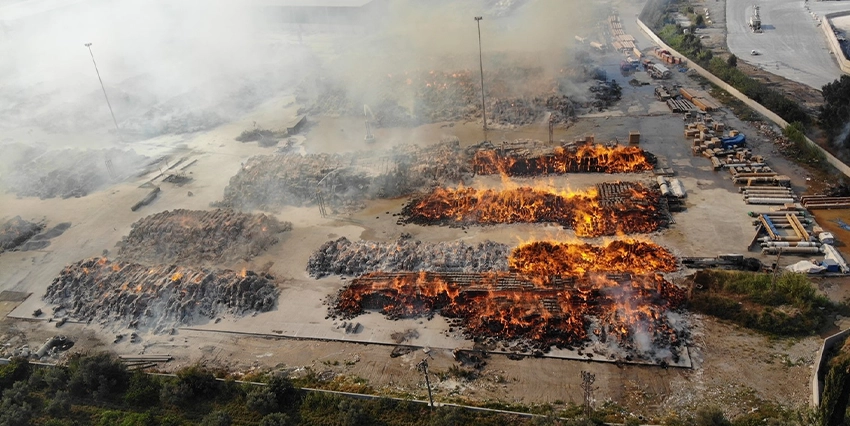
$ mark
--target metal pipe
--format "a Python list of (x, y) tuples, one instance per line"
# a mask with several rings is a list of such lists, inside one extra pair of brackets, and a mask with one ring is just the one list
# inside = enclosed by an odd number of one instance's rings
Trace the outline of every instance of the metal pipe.
[(780, 252), (784, 254), (785, 253), (803, 254), (814, 253), (819, 253), (821, 248), (815, 247), (766, 247), (762, 249), (762, 254), (776, 254)]
[(795, 201), (789, 198), (750, 198), (744, 201), (748, 204), (775, 204), (773, 205), (792, 203)]

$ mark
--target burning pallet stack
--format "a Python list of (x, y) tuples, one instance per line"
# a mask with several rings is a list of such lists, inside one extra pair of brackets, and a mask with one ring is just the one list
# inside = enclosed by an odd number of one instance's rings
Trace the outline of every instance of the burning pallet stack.
[[(547, 352), (550, 347), (567, 348), (581, 347), (592, 342), (610, 343), (626, 351), (628, 358), (653, 360), (652, 350), (639, 346), (635, 339), (648, 339), (654, 347), (671, 350), (674, 361), (679, 357), (684, 330), (674, 328), (667, 320), (667, 312), (677, 309), (684, 299), (684, 292), (654, 273), (675, 271), (677, 267), (676, 259), (669, 251), (652, 243), (632, 240), (617, 240), (602, 246), (541, 241), (521, 245), (504, 258), (507, 247), (490, 243), (476, 248), (469, 246), (450, 252), (451, 267), (439, 262), (410, 262), (408, 252), (398, 256), (386, 256), (387, 252), (400, 248), (404, 252), (415, 251), (418, 257), (441, 258), (446, 243), (389, 243), (361, 242), (355, 245), (347, 241), (331, 241), (314, 254), (307, 270), (315, 271), (314, 261), (354, 250), (362, 263), (382, 266), (363, 268), (367, 273), (353, 280), (328, 302), (331, 317), (353, 318), (368, 310), (378, 310), (391, 319), (441, 315), (452, 320), (467, 338), (488, 337), (501, 341), (505, 348), (522, 352)], [(486, 259), (495, 266), (491, 271), (481, 267), (481, 252), (487, 252)], [(353, 271), (342, 270), (334, 273), (347, 274)]]
[(519, 140), (512, 142), (505, 142), (498, 148), (487, 142), (475, 146), (472, 162), (474, 172), (481, 175), (498, 174), (509, 176), (537, 176), (553, 174), (580, 173), (632, 173), (653, 170), (656, 162), (653, 155), (635, 146), (604, 145), (589, 143), (582, 144), (568, 143), (553, 148), (536, 141)]
[(84, 322), (95, 321), (105, 326), (116, 324), (159, 332), (173, 331), (175, 327), (213, 320), (224, 315), (239, 316), (268, 311), (274, 308), (279, 293), (271, 276), (245, 271), (241, 273), (230, 270), (205, 269), (176, 266), (158, 266), (154, 267), (133, 263), (109, 260), (105, 258), (92, 258), (68, 265), (48, 287), (44, 296), (45, 301), (55, 304), (54, 313), (60, 314), (64, 312), (68, 318)]
[(640, 276), (607, 274), (573, 277), (550, 277), (543, 287), (532, 278), (514, 274), (496, 273), (460, 273), (444, 274), (422, 273), (372, 273), (356, 279), (342, 290), (334, 301), (331, 312), (349, 319), (369, 309), (377, 309), (390, 318), (408, 318), (438, 314), (457, 321), (466, 337), (491, 337), (501, 340), (505, 347), (515, 340), (525, 341), (526, 349), (546, 352), (552, 347), (574, 349), (594, 340), (604, 343), (610, 341), (637, 359), (652, 360), (656, 354), (652, 348), (641, 348), (639, 339), (648, 339), (645, 345), (670, 351), (674, 361), (678, 361), (684, 332), (673, 327), (666, 319), (666, 312), (677, 309), (685, 299), (685, 292), (657, 275)]
[(646, 187), (637, 182), (602, 184), (602, 194), (596, 189), (585, 192), (564, 192), (548, 189), (536, 189), (528, 187), (504, 190), (479, 190), (472, 188), (450, 189), (438, 188), (427, 194), (415, 198), (403, 208), (400, 223), (412, 223), (424, 225), (437, 225), (460, 226), (515, 223), (555, 223), (574, 230), (581, 237), (653, 232), (669, 224), (669, 213), (662, 207), (660, 191)]

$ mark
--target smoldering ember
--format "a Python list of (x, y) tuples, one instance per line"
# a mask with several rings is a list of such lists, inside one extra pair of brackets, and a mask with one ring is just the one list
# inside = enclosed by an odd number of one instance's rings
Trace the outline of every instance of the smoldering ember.
[[(157, 362), (127, 365), (134, 369), (175, 375), (196, 365), (248, 383), (281, 376), (307, 388), (538, 413), (569, 423), (696, 424), (709, 418), (725, 424), (794, 424), (812, 411), (838, 425), (845, 417), (846, 340), (850, 234), (847, 137), (841, 40), (850, 28), (846, 2), (777, 2), (780, 15), (738, 0), (625, 1), (487, 0), (464, 1), (348, 0), (154, 3), (128, 0), (116, 4), (84, 2), (18, 2), (0, 7), (4, 64), (0, 70), (0, 261), (0, 366), (15, 357), (65, 366), (78, 354), (102, 352)], [(244, 385), (245, 398), (197, 404), (203, 411), (227, 411), (236, 425), (266, 422), (256, 406), (267, 390)], [(32, 390), (32, 399), (4, 399), (0, 422), (10, 413), (55, 408), (50, 393)], [(79, 422), (89, 408), (74, 397), (58, 420)], [(321, 423), (304, 412), (303, 408), (277, 403), (292, 423)], [(392, 423), (369, 409), (347, 417), (365, 424)], [(436, 409), (421, 421), (439, 423), (444, 410)], [(327, 410), (350, 415), (347, 404), (333, 403)], [(183, 424), (206, 423), (190, 409)], [(132, 416), (117, 398), (109, 410)], [(798, 43), (811, 49), (775, 49)]]

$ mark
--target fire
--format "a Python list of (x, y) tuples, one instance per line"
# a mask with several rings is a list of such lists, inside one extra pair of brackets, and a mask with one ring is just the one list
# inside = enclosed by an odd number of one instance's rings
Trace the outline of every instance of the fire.
[(636, 334), (647, 334), (655, 345), (672, 346), (680, 344), (678, 333), (665, 319), (664, 313), (680, 306), (685, 298), (684, 291), (657, 275), (609, 275), (593, 274), (576, 277), (550, 277), (545, 287), (526, 276), (513, 273), (461, 273), (447, 274), (402, 272), (368, 274), (353, 281), (339, 293), (332, 311), (351, 318), (367, 310), (379, 310), (389, 318), (406, 318), (439, 314), (459, 321), (468, 337), (477, 336), (532, 340), (538, 349), (547, 350), (551, 347), (571, 348), (588, 342), (591, 323), (595, 324), (592, 333), (603, 342), (610, 338), (625, 347), (634, 347)]
[(660, 208), (660, 192), (637, 183), (610, 183), (598, 185), (596, 189), (583, 192), (569, 192), (523, 187), (503, 190), (464, 188), (454, 189), (438, 188), (429, 193), (413, 200), (403, 208), (402, 213), (407, 223), (427, 224), (458, 225), (513, 223), (556, 223), (574, 230), (577, 236), (584, 237), (652, 232), (667, 224), (667, 213)]
[(567, 244), (555, 242), (541, 241), (524, 244), (514, 249), (508, 260), (511, 271), (526, 275), (542, 277), (547, 279), (552, 276), (582, 276), (587, 273), (622, 273), (645, 274), (656, 272), (671, 272), (677, 269), (676, 259), (668, 250), (653, 243), (633, 240), (615, 240), (604, 246), (593, 246), (589, 244)]
[(537, 156), (521, 156), (498, 149), (482, 149), (476, 152), (473, 158), (473, 164), (475, 172), (482, 175), (495, 174), (501, 174), (509, 176), (528, 176), (585, 172), (622, 173), (630, 173), (646, 171), (654, 168), (654, 158), (649, 154), (638, 147), (628, 146), (615, 146), (611, 147), (597, 144), (586, 144), (576, 147), (556, 147), (552, 153), (548, 153)]
[(242, 268), (242, 269), (239, 274), (239, 275), (241, 278), (245, 278), (247, 276), (247, 272), (246, 268)]
[(183, 273), (181, 272), (177, 272), (172, 275), (171, 280), (174, 282), (180, 281), (183, 277)]

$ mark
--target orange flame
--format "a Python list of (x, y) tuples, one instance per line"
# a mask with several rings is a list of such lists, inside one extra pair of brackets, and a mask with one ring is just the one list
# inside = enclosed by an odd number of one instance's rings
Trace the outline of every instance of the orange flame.
[(508, 154), (501, 150), (483, 149), (476, 152), (473, 158), (473, 164), (475, 172), (482, 175), (495, 174), (501, 174), (509, 176), (527, 176), (584, 172), (623, 173), (631, 173), (652, 170), (654, 166), (644, 151), (638, 147), (628, 146), (616, 146), (612, 147), (596, 144), (587, 144), (572, 148), (556, 147), (553, 153), (531, 157), (521, 157)]

